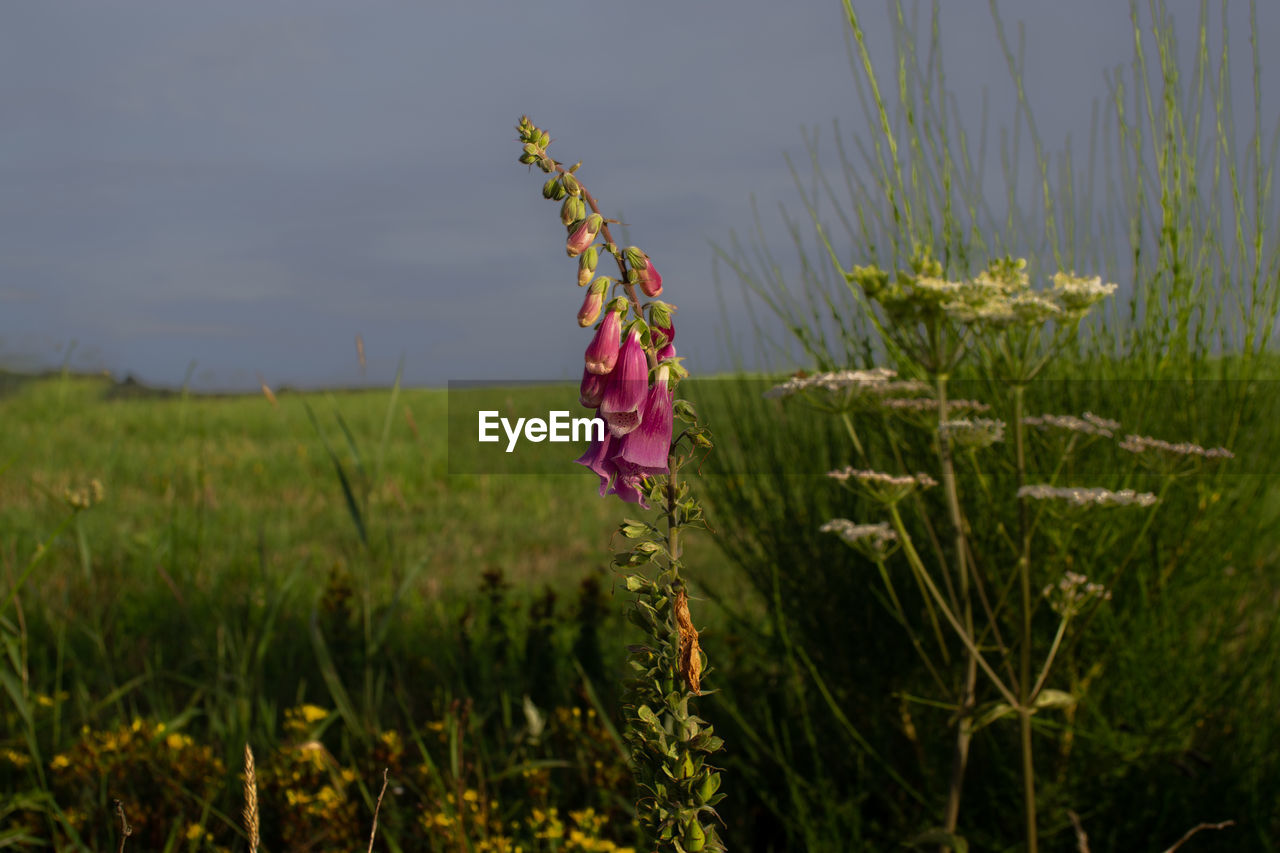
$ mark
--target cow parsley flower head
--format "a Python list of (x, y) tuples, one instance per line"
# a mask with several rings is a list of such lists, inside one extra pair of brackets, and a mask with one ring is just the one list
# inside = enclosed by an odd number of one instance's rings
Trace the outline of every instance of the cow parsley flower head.
[(850, 466), (843, 469), (830, 471), (827, 475), (849, 488), (861, 491), (876, 500), (887, 505), (896, 503), (918, 488), (922, 489), (936, 486), (937, 482), (927, 474), (919, 473), (912, 475), (895, 475), (869, 470), (855, 469)]
[(1082, 315), (1093, 305), (1115, 292), (1117, 285), (1113, 283), (1103, 284), (1100, 277), (1082, 277), (1070, 273), (1058, 272), (1053, 277), (1053, 295), (1067, 313)]
[(1037, 427), (1043, 431), (1053, 428), (1095, 436), (1111, 438), (1121, 425), (1117, 422), (1100, 417), (1086, 411), (1082, 417), (1071, 415), (1051, 415), (1031, 416), (1023, 418), (1024, 425)]
[(946, 436), (950, 443), (958, 447), (967, 448), (983, 448), (1003, 440), (1005, 425), (1003, 420), (982, 418), (962, 418), (944, 421), (939, 427), (939, 431)]
[(1208, 460), (1230, 459), (1235, 457), (1232, 452), (1223, 447), (1207, 449), (1197, 444), (1186, 442), (1172, 443), (1150, 437), (1130, 434), (1118, 445), (1122, 449), (1137, 454), (1141, 454), (1150, 451), (1169, 457), (1198, 457)]
[(874, 561), (884, 561), (898, 546), (898, 534), (885, 522), (874, 524), (857, 524), (845, 518), (835, 518), (820, 526), (820, 531), (836, 534), (847, 544)]
[(1083, 574), (1067, 571), (1057, 584), (1046, 585), (1041, 594), (1048, 600), (1051, 609), (1068, 619), (1080, 612), (1090, 600), (1111, 600), (1111, 591), (1101, 584), (1089, 581)]
[(1016, 495), (1021, 499), (1029, 499), (1063, 501), (1072, 506), (1078, 507), (1101, 506), (1138, 506), (1145, 507), (1154, 505), (1159, 499), (1152, 493), (1139, 493), (1128, 489), (1113, 491), (1103, 488), (1065, 487), (1057, 487), (1044, 484), (1022, 486)]

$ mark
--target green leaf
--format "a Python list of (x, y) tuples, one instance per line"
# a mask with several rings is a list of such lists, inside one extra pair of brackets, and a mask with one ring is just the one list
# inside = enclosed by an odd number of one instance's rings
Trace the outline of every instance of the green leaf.
[(1034, 702), (1034, 708), (1038, 710), (1046, 708), (1066, 708), (1073, 707), (1077, 701), (1076, 697), (1065, 691), (1050, 689), (1045, 689), (1038, 694)]
[(996, 701), (982, 704), (974, 710), (974, 717), (972, 731), (975, 732), (1006, 716), (1011, 714), (1015, 711), (1008, 703)]
[(624, 518), (618, 529), (623, 536), (629, 539), (637, 539), (650, 534), (659, 532), (654, 526), (646, 522), (628, 518)]

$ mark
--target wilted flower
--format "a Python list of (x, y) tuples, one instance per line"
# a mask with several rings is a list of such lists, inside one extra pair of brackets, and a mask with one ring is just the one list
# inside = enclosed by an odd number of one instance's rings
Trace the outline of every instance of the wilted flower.
[(637, 328), (632, 329), (618, 356), (616, 367), (611, 373), (601, 403), (600, 412), (613, 435), (617, 438), (624, 436), (641, 424), (639, 408), (645, 399), (648, 386), (648, 366)]
[(848, 519), (836, 518), (827, 522), (820, 527), (820, 531), (836, 534), (847, 544), (859, 551), (872, 560), (881, 561), (888, 557), (897, 548), (898, 536), (886, 521), (875, 524), (856, 524)]
[(606, 314), (584, 356), (587, 371), (598, 374), (608, 374), (614, 369), (619, 355), (621, 330), (621, 321), (620, 312), (611, 310)]
[(576, 257), (588, 249), (598, 234), (604, 219), (598, 214), (593, 214), (583, 219), (578, 221), (569, 226), (570, 234), (566, 243), (567, 254), (571, 257)]
[(1147, 507), (1155, 504), (1159, 499), (1153, 493), (1137, 493), (1132, 490), (1126, 489), (1114, 492), (1104, 488), (1056, 487), (1044, 484), (1022, 486), (1018, 491), (1017, 497), (1044, 500), (1060, 500), (1077, 507), (1092, 506), (1138, 506)]

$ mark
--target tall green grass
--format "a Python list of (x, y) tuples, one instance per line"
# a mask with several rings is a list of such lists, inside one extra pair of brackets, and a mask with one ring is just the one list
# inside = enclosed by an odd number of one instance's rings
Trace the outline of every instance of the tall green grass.
[[(263, 782), (262, 827), (267, 850), (294, 847), (305, 832), (329, 832), (329, 844), (367, 834), (382, 766), (392, 766), (394, 783), (381, 812), (379, 837), (393, 849), (459, 849), (550, 809), (594, 808), (615, 842), (631, 834), (625, 761), (609, 726), (625, 650), (610, 638), (627, 633), (605, 564), (614, 510), (597, 496), (590, 473), (544, 476), (450, 475), (446, 393), (409, 389), (238, 397), (161, 394), (105, 378), (64, 376), (9, 379), (0, 402), (0, 461), (0, 641), (0, 788), (17, 794), (0, 819), (0, 840), (41, 839), (69, 849), (116, 849), (112, 799), (121, 799), (135, 831), (127, 849), (185, 849), (192, 823), (223, 845), (239, 835), (240, 768), (246, 741), (254, 745)], [(310, 797), (332, 784), (296, 751), (310, 737), (343, 769), (339, 810), (319, 822), (284, 796)], [(502, 803), (490, 822), (444, 840), (420, 825), (421, 813), (468, 821), (459, 803), (468, 788)], [(97, 479), (104, 485), (104, 500), (84, 510), (69, 507), (65, 495)], [(322, 721), (298, 729), (286, 712), (307, 703), (329, 711)], [(191, 751), (178, 755), (154, 728), (192, 738)], [(707, 547), (692, 543), (713, 578), (721, 562)], [(393, 731), (404, 749), (393, 757), (383, 736)]]
[[(1065, 809), (1079, 812), (1097, 849), (1162, 849), (1198, 820), (1237, 818), (1234, 833), (1196, 839), (1208, 849), (1272, 849), (1280, 839), (1273, 800), (1257, 791), (1280, 789), (1279, 732), (1263, 709), (1278, 702), (1274, 570), (1280, 555), (1274, 461), (1280, 453), (1274, 344), (1280, 305), (1280, 255), (1272, 183), (1277, 139), (1260, 112), (1263, 59), (1256, 30), (1250, 33), (1253, 109), (1240, 134), (1228, 83), (1239, 40), (1201, 4), (1191, 55), (1181, 48), (1165, 3), (1130, 4), (1135, 56), (1129, 67), (1098, 75), (1099, 100), (1083, 160), (1069, 144), (1055, 152), (1040, 132), (1031, 95), (1023, 89), (1023, 47), (992, 4), (992, 49), (1004, 53), (1018, 100), (1014, 127), (993, 128), (947, 90), (941, 11), (889, 3), (892, 33), (866, 33), (852, 4), (845, 2), (861, 114), (833, 128), (834, 169), (820, 151), (818, 134), (805, 139), (807, 169), (792, 163), (800, 209), (785, 222), (795, 260), (784, 262), (761, 225), (749, 244), (735, 239), (716, 256), (738, 279), (757, 316), (756, 345), (780, 368), (830, 369), (895, 363), (859, 290), (841, 274), (865, 263), (897, 270), (922, 248), (944, 263), (948, 277), (965, 277), (1002, 254), (1028, 257), (1033, 281), (1060, 269), (1097, 272), (1122, 285), (1115, 306), (1085, 330), (1083, 347), (1029, 393), (1033, 412), (1096, 413), (1122, 421), (1127, 431), (1229, 445), (1251, 458), (1236, 469), (1194, 483), (1201, 496), (1163, 517), (1133, 575), (1070, 655), (1070, 677), (1090, 684), (1089, 700), (1067, 724), (1071, 745), (1040, 790), (1047, 843), (1068, 845), (1075, 837)], [(721, 441), (716, 460), (734, 475), (706, 481), (726, 548), (773, 614), (751, 654), (772, 659), (775, 683), (787, 685), (790, 713), (768, 703), (729, 705), (728, 738), (750, 750), (743, 770), (761, 785), (757, 835), (778, 845), (840, 850), (843, 837), (871, 849), (910, 838), (912, 829), (937, 823), (946, 755), (924, 752), (914, 733), (953, 723), (906, 701), (927, 678), (888, 610), (875, 600), (871, 574), (816, 528), (833, 515), (859, 519), (860, 506), (844, 501), (819, 479), (795, 475), (799, 460), (838, 467), (851, 461), (841, 431), (802, 412), (778, 412), (745, 383), (712, 389), (747, 442)], [(974, 745), (964, 833), (981, 849), (999, 849), (1018, 836), (1016, 746), (987, 729)], [(892, 69), (873, 68), (867, 42), (891, 37), (896, 51)], [(970, 388), (981, 389), (989, 377), (967, 376)], [(1115, 537), (1137, 536), (1117, 521)]]

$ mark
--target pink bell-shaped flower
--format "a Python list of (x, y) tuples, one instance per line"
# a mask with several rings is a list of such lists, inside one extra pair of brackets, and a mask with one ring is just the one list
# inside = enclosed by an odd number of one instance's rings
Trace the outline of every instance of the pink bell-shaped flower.
[(638, 427), (626, 434), (615, 446), (614, 461), (620, 476), (636, 474), (646, 476), (668, 473), (668, 462), (673, 426), (673, 404), (672, 395), (667, 386), (669, 372), (667, 366), (658, 369), (656, 382), (648, 391), (640, 412), (640, 422)]
[(636, 429), (641, 423), (640, 407), (645, 400), (648, 387), (648, 365), (638, 332), (634, 327), (620, 351), (600, 405), (600, 412), (614, 438), (621, 438)]
[(598, 328), (596, 334), (586, 350), (584, 358), (586, 368), (589, 372), (602, 375), (608, 374), (613, 370), (618, 359), (620, 349), (621, 319), (618, 311), (609, 311)]
[(606, 494), (615, 494), (625, 502), (635, 503), (645, 510), (649, 509), (642, 487), (642, 476), (638, 474), (626, 474), (618, 473)]
[(600, 278), (588, 289), (578, 315), (578, 320), (580, 327), (586, 328), (596, 322), (603, 306), (604, 296), (609, 281), (604, 278)]
[(611, 458), (611, 451), (614, 440), (611, 434), (606, 431), (602, 440), (598, 441), (593, 440), (585, 453), (574, 462), (585, 466), (600, 477), (599, 495), (604, 498), (611, 479), (615, 473), (616, 469)]
[(596, 238), (601, 228), (603, 220), (599, 214), (593, 214), (569, 226), (570, 232), (566, 242), (566, 250), (569, 257), (577, 257), (589, 248)]

